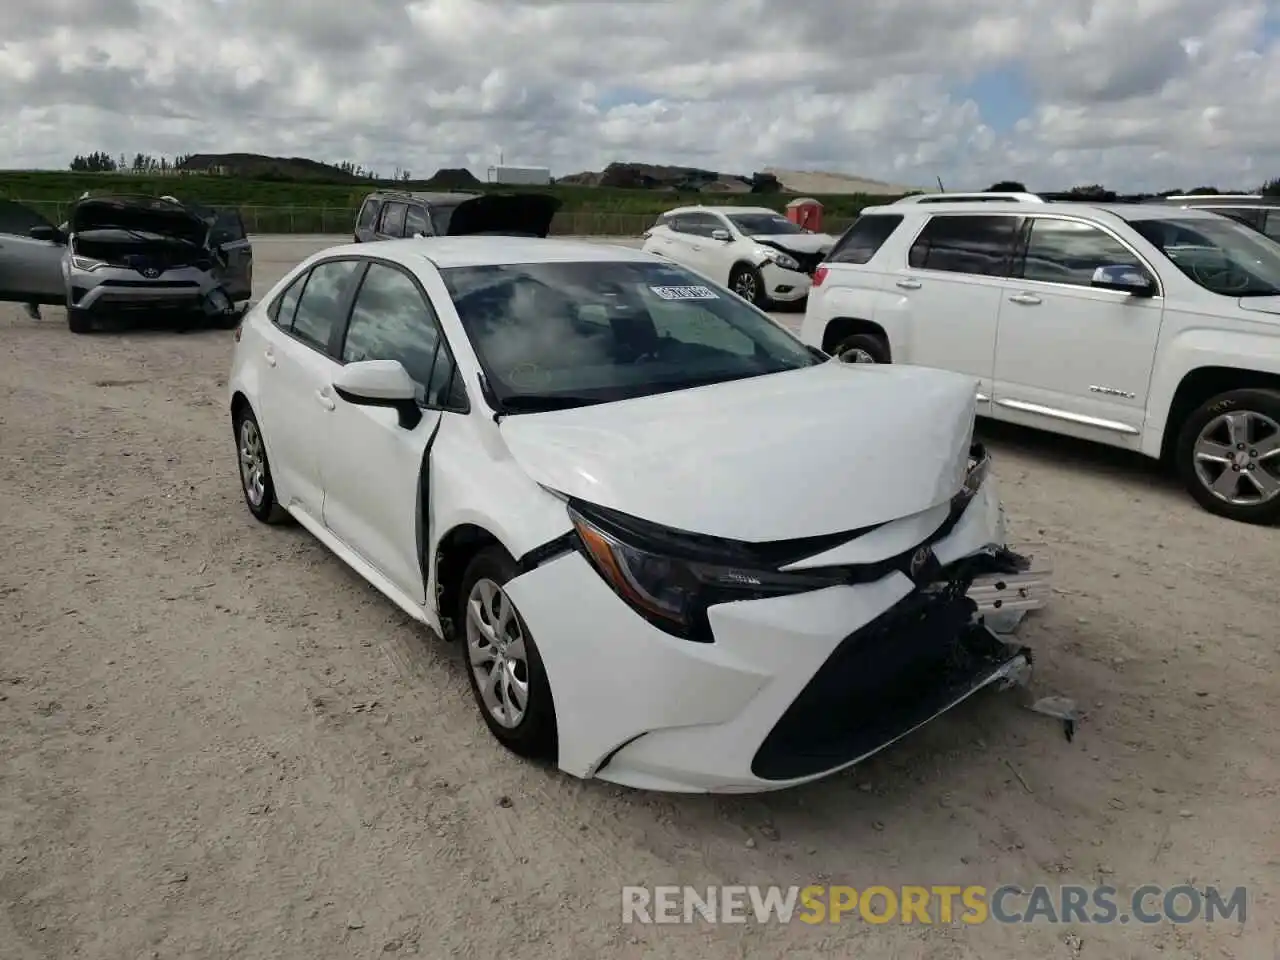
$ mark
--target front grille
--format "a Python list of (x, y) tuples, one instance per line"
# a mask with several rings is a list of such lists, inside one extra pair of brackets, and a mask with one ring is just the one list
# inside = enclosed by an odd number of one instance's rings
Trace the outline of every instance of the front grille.
[(977, 605), (965, 595), (971, 578), (964, 576), (916, 591), (875, 620), (845, 638), (794, 701), (764, 741), (753, 759), (752, 773), (765, 780), (787, 780), (824, 772), (869, 754), (936, 715), (1018, 653), (973, 620)]
[(157, 287), (176, 288), (199, 288), (199, 282), (190, 280), (163, 280), (159, 279), (138, 281), (132, 280), (106, 279), (102, 281), (101, 286), (117, 288), (140, 288), (144, 289)]

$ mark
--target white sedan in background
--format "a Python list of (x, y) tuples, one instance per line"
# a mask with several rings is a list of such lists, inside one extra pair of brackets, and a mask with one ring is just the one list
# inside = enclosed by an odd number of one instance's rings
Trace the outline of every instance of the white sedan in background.
[(692, 206), (677, 208), (664, 213), (644, 235), (643, 250), (674, 261), (728, 287), (748, 301), (764, 309), (778, 303), (803, 301), (810, 289), (813, 275), (835, 244), (835, 236), (808, 231), (768, 207), (725, 206), (721, 207)]
[(461, 646), (478, 710), (496, 739), (519, 755), (548, 758), (571, 775), (671, 791), (757, 791), (813, 780), (857, 762), (986, 685), (1024, 678), (1030, 654), (989, 632), (978, 615), (1029, 575), (1024, 560), (1005, 548), (1002, 514), (985, 454), (973, 442), (972, 378), (938, 370), (842, 364), (812, 350), (753, 307), (677, 265), (620, 247), (537, 239), (460, 236), (335, 247), (304, 260), (247, 313), (237, 335), (228, 392), (245, 502), (261, 522), (294, 518), (407, 613)]

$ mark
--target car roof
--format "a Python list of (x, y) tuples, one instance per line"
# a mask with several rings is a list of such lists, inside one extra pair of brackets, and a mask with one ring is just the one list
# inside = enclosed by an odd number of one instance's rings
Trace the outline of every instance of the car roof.
[(381, 199), (404, 200), (413, 200), (436, 206), (455, 206), (465, 201), (482, 195), (474, 192), (440, 192), (418, 191), (401, 191), (383, 190), (377, 191), (370, 195)]
[(916, 213), (927, 216), (943, 214), (1017, 215), (1078, 215), (1101, 212), (1125, 220), (1168, 219), (1174, 217), (1183, 218), (1210, 219), (1219, 217), (1215, 213), (1202, 209), (1159, 203), (1060, 202), (1033, 202), (958, 201), (954, 203), (936, 203), (913, 205), (889, 204), (863, 208), (862, 214), (872, 215), (901, 215)]
[(638, 249), (610, 243), (546, 238), (473, 235), (469, 236), (408, 238), (335, 246), (317, 254), (316, 258), (342, 256), (378, 257), (414, 267), (425, 260), (440, 268), (560, 262), (667, 262)]
[(764, 206), (747, 206), (737, 205), (715, 206), (691, 205), (671, 209), (667, 211), (665, 215), (671, 215), (689, 213), (708, 213), (725, 215), (745, 213), (765, 213), (777, 216), (782, 216), (778, 211)]

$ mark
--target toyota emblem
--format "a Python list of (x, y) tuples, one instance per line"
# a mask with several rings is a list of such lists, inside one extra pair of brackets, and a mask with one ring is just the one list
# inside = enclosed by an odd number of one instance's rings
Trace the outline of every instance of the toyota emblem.
[(149, 279), (154, 279), (159, 277), (161, 272), (157, 267), (146, 267), (140, 271), (143, 276)]

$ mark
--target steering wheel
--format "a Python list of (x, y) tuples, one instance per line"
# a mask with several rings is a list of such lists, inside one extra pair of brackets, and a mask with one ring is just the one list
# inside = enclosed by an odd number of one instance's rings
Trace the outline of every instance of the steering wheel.
[(1216, 292), (1227, 294), (1244, 291), (1251, 285), (1252, 276), (1234, 264), (1227, 263), (1213, 266), (1195, 264), (1190, 267), (1194, 278), (1205, 287)]

